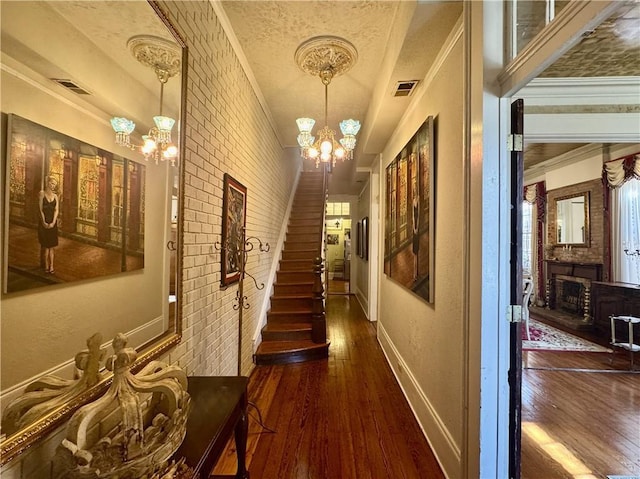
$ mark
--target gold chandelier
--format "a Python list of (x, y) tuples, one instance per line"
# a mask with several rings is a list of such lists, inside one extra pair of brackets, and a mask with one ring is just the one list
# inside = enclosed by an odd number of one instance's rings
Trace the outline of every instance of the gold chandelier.
[(169, 79), (180, 72), (181, 64), (181, 54), (179, 48), (173, 43), (157, 37), (143, 35), (131, 38), (127, 44), (132, 54), (140, 63), (153, 69), (160, 84), (160, 99), (159, 114), (153, 117), (154, 125), (149, 131), (147, 135), (142, 135), (143, 144), (139, 145), (132, 144), (130, 137), (135, 128), (135, 122), (123, 117), (115, 117), (111, 119), (111, 124), (116, 134), (116, 144), (141, 152), (146, 160), (154, 160), (157, 165), (159, 160), (170, 161), (174, 166), (178, 152), (178, 147), (172, 142), (171, 134), (175, 119), (162, 115), (164, 86)]
[(325, 87), (325, 105), (324, 114), (325, 126), (317, 132), (317, 140), (311, 132), (315, 123), (314, 119), (305, 117), (296, 119), (299, 131), (297, 139), (303, 158), (314, 160), (317, 168), (321, 163), (330, 163), (335, 167), (337, 160), (348, 160), (352, 159), (356, 143), (356, 136), (360, 128), (360, 122), (352, 119), (342, 121), (339, 126), (343, 136), (338, 142), (335, 137), (337, 133), (328, 126), (328, 86), (334, 77), (347, 71), (352, 67), (358, 57), (355, 47), (350, 43), (343, 39), (336, 37), (323, 36), (310, 39), (303, 43), (296, 51), (295, 58), (298, 65), (305, 72), (319, 77)]

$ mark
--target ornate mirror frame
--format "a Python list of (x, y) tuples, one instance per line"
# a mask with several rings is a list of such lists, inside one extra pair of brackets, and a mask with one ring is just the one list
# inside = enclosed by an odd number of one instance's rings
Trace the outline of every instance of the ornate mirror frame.
[[(555, 220), (552, 224), (553, 231), (551, 232), (554, 239), (554, 244), (559, 247), (565, 246), (578, 247), (590, 247), (590, 195), (588, 191), (567, 195), (555, 198), (553, 202), (553, 210), (555, 213)], [(581, 209), (583, 216), (584, 223), (583, 230), (584, 241), (559, 241), (559, 238), (561, 215), (559, 210), (561, 202), (562, 203), (575, 198), (583, 198), (583, 203), (584, 207)]]
[[(154, 12), (172, 35), (182, 52), (182, 59), (180, 83), (180, 99), (179, 112), (180, 126), (178, 134), (179, 138), (179, 146), (177, 174), (178, 191), (177, 196), (177, 213), (178, 217), (175, 242), (175, 310), (173, 315), (169, 314), (168, 326), (164, 333), (137, 347), (138, 357), (132, 368), (135, 372), (151, 361), (161, 356), (181, 342), (182, 333), (182, 280), (181, 276), (183, 260), (183, 237), (184, 207), (182, 191), (184, 180), (185, 135), (187, 67), (188, 63), (186, 43), (154, 0), (147, 0)], [(106, 390), (112, 381), (112, 373), (104, 375), (101, 381), (95, 386), (86, 390), (61, 406), (20, 430), (3, 439), (0, 445), (0, 465), (7, 464), (58, 428), (80, 407), (90, 401), (94, 400)], [(68, 351), (72, 355), (78, 351)], [(148, 167), (156, 166), (149, 163)]]

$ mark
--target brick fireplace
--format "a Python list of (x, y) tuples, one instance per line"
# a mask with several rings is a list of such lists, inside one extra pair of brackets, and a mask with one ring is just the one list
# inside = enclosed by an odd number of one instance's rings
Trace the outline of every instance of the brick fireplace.
[(601, 281), (602, 271), (602, 263), (578, 263), (550, 260), (546, 260), (546, 276), (547, 280), (546, 295), (546, 302), (549, 309), (561, 311), (573, 315), (584, 322), (591, 322), (591, 307), (590, 303), (591, 281)]

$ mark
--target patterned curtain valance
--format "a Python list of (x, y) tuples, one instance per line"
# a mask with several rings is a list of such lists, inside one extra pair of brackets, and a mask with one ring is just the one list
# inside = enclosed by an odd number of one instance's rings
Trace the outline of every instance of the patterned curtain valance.
[(546, 194), (544, 181), (542, 181), (537, 183), (531, 184), (524, 187), (524, 200), (533, 205), (540, 197), (544, 197)]
[(610, 188), (615, 188), (619, 187), (631, 178), (636, 178), (640, 179), (640, 153), (629, 155), (629, 156), (604, 163), (603, 168), (603, 180), (606, 186)]

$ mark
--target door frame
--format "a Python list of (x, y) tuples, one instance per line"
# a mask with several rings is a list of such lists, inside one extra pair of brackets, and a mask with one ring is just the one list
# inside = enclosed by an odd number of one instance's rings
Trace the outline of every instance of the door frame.
[(465, 70), (464, 167), (466, 181), (464, 199), (467, 234), (464, 247), (465, 263), (465, 346), (463, 441), (461, 448), (462, 466), (461, 477), (509, 477), (509, 391), (508, 376), (510, 348), (510, 328), (506, 318), (512, 288), (509, 278), (509, 252), (510, 218), (508, 207), (510, 166), (506, 145), (509, 125), (509, 104), (512, 96), (579, 41), (581, 33), (598, 25), (617, 8), (616, 1), (586, 0), (568, 4), (556, 17), (514, 60), (507, 62), (503, 55), (505, 38), (503, 32), (509, 25), (502, 2), (464, 2), (464, 53), (463, 66)]

